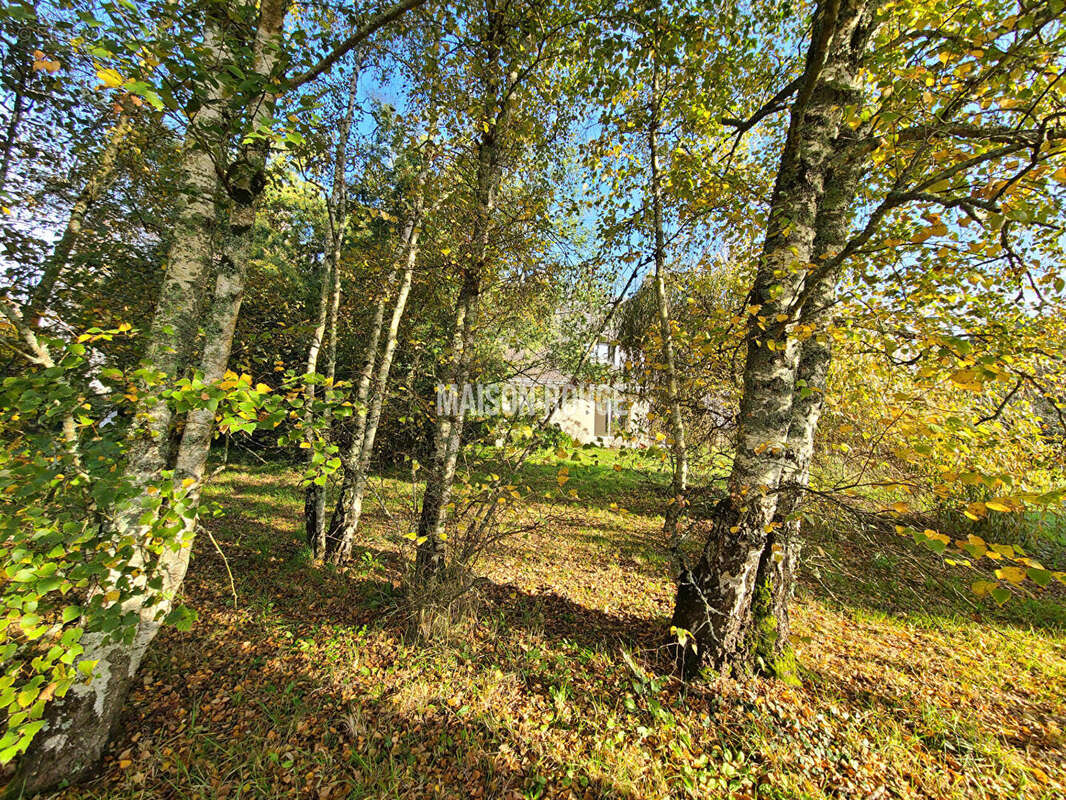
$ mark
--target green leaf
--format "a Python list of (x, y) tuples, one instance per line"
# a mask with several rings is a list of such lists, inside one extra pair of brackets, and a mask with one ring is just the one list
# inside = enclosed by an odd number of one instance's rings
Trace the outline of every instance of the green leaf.
[(1030, 579), (1041, 587), (1046, 587), (1051, 583), (1053, 576), (1051, 572), (1041, 568), (1031, 567), (1027, 569), (1027, 574)]
[(173, 626), (179, 630), (184, 631), (190, 630), (196, 619), (196, 612), (183, 604), (172, 609), (165, 617), (164, 623)]
[(1010, 598), (1010, 591), (1004, 587), (1000, 586), (990, 592), (992, 597), (998, 605), (1002, 605)]

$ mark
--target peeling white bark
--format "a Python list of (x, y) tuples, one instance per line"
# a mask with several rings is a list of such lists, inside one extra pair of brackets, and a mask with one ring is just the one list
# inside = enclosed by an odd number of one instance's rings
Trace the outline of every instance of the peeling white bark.
[[(748, 304), (759, 308), (749, 319), (747, 353), (738, 426), (738, 443), (729, 483), (729, 496), (716, 507), (701, 558), (691, 574), (683, 576), (673, 624), (695, 632), (715, 667), (728, 666), (743, 659), (750, 623), (755, 580), (778, 507), (778, 490), (784, 472), (801, 344), (790, 331), (803, 312), (796, 302), (802, 295), (815, 246), (817, 216), (824, 200), (833, 147), (842, 128), (845, 104), (854, 100), (860, 66), (871, 29), (872, 4), (864, 0), (826, 0), (820, 5), (808, 53), (804, 79), (797, 93), (774, 190), (763, 254)], [(685, 669), (692, 672), (700, 659), (684, 649)]]

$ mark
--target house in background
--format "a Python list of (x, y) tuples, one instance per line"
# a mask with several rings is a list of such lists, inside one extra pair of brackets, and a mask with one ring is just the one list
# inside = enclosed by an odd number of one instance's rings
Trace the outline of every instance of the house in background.
[(630, 446), (647, 442), (646, 429), (649, 406), (636, 392), (629, 391), (622, 382), (622, 370), (625, 363), (625, 353), (614, 344), (604, 341), (598, 343), (590, 355), (592, 362), (608, 366), (608, 376), (599, 385), (577, 386), (569, 376), (550, 366), (532, 367), (521, 370), (510, 383), (552, 396), (555, 392), (566, 395), (550, 421), (580, 444), (594, 443), (609, 447)]

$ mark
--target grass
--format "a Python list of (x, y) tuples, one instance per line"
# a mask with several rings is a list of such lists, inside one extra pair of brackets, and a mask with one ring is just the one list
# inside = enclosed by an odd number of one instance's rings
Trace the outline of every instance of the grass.
[(664, 672), (659, 650), (672, 606), (673, 583), (657, 517), (667, 479), (633, 455), (586, 449), (570, 462), (564, 491), (578, 494), (548, 508), (543, 492), (557, 486), (558, 461), (544, 453), (521, 477), (534, 491), (522, 502), (547, 524), (503, 542), (482, 565), (475, 614), (439, 642), (407, 642), (396, 604), (413, 488), (395, 475), (374, 482), (382, 503), (370, 503), (354, 563), (343, 569), (310, 566), (300, 536), (302, 502), (295, 471), (271, 467), (223, 473), (209, 492), (226, 514), (206, 520), (234, 575), (235, 602), (223, 560), (207, 537), (198, 539), (185, 593), (200, 617), (191, 632), (166, 630), (153, 645), (128, 705), (123, 728), (97, 781), (64, 793), (65, 798), (376, 798), (945, 797), (1056, 798), (1066, 792), (1066, 627), (1061, 594), (1020, 598), (1001, 607), (967, 593), (967, 578), (908, 540), (827, 524), (808, 527), (803, 581), (792, 614), (803, 683), (797, 688), (758, 679), (683, 686)]

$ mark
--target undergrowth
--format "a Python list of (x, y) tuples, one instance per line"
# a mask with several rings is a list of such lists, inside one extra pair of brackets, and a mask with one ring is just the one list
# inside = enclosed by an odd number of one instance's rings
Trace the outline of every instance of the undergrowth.
[[(1060, 594), (1020, 596), (1001, 607), (966, 592), (968, 576), (908, 540), (828, 518), (807, 526), (801, 585), (793, 616), (800, 686), (758, 679), (683, 685), (665, 671), (662, 650), (674, 595), (669, 558), (661, 543), (655, 483), (617, 453), (587, 454), (570, 466), (570, 483), (579, 494), (553, 509), (548, 524), (500, 542), (480, 567), (461, 613), (435, 618), (412, 638), (401, 585), (408, 560), (411, 486), (396, 476), (374, 480), (382, 504), (369, 507), (356, 556), (346, 568), (312, 567), (301, 541), (302, 500), (294, 470), (267, 467), (226, 472), (210, 491), (226, 514), (206, 521), (232, 571), (235, 600), (223, 558), (206, 537), (199, 537), (186, 591), (200, 618), (191, 631), (162, 633), (139, 676), (120, 734), (98, 780), (65, 794), (66, 798), (367, 798), (720, 797), (1060, 797), (1066, 789), (1066, 623)], [(544, 461), (522, 477), (538, 492), (553, 479)]]

